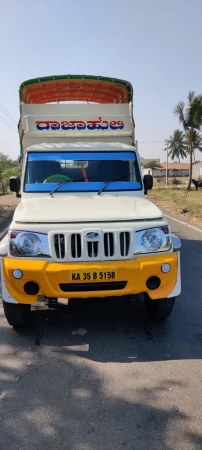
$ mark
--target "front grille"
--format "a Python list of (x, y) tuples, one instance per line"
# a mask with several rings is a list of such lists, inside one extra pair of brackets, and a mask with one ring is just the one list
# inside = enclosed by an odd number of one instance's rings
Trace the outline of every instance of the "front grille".
[(107, 232), (109, 233), (104, 233), (104, 253), (106, 257), (112, 257), (114, 254), (114, 236), (112, 232)]
[(125, 281), (121, 281), (117, 282), (113, 282), (93, 283), (67, 283), (59, 284), (60, 289), (64, 292), (83, 292), (113, 290), (117, 290), (124, 289), (126, 286), (127, 282)]
[(58, 259), (64, 259), (65, 255), (65, 238), (64, 234), (55, 234), (54, 237), (54, 242), (55, 252)]
[(50, 232), (49, 235), (49, 240), (51, 247), (51, 256), (57, 261), (65, 262), (72, 261), (92, 261), (117, 260), (128, 259), (133, 256), (133, 249), (134, 245), (133, 240), (133, 235), (131, 231), (111, 230), (107, 231), (88, 229), (81, 230), (63, 231), (58, 233)]
[(130, 233), (128, 232), (121, 232), (120, 235), (120, 252), (122, 257), (124, 257), (128, 256), (130, 245)]
[(71, 254), (72, 258), (73, 258), (77, 259), (81, 257), (81, 235), (77, 233), (71, 235)]

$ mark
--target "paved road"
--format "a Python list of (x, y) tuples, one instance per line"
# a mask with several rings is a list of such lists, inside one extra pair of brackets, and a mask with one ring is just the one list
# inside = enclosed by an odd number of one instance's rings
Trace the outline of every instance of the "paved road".
[[(58, 449), (79, 450), (183, 450), (202, 449), (202, 267), (202, 234), (181, 224), (171, 221), (172, 228), (182, 240), (182, 264), (183, 292), (177, 303), (172, 316), (166, 323), (153, 323), (145, 316), (142, 301), (126, 304), (122, 300), (106, 302), (85, 302), (86, 306), (78, 311), (69, 311), (63, 304), (57, 312), (37, 307), (34, 312), (34, 327), (29, 330), (15, 331), (7, 325), (1, 308), (0, 318), (0, 450), (7, 450), (54, 450)], [(87, 330), (87, 335), (72, 334), (80, 328)]]

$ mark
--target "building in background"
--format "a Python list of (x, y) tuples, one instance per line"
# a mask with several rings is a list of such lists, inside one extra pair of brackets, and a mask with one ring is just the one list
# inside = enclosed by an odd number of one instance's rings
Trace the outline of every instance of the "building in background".
[[(168, 177), (178, 178), (179, 177), (188, 177), (189, 175), (189, 163), (168, 163)], [(166, 163), (160, 163), (160, 167), (158, 167), (146, 168), (142, 167), (143, 175), (147, 174), (151, 174), (154, 178), (161, 178), (166, 177)], [(202, 164), (201, 162), (201, 166), (202, 168)]]
[(202, 162), (195, 162), (197, 163), (193, 164), (192, 173), (192, 178), (196, 180), (201, 180), (202, 178)]

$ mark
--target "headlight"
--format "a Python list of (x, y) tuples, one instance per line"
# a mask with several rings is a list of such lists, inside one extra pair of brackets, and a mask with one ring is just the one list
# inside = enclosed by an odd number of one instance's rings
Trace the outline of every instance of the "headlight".
[(172, 241), (168, 226), (163, 226), (165, 227), (153, 228), (137, 232), (135, 234), (135, 254), (141, 253), (145, 253), (162, 252), (169, 251), (172, 247)]
[(14, 256), (27, 256), (25, 257), (34, 256), (48, 256), (50, 255), (47, 235), (39, 233), (14, 231), (10, 231), (10, 241), (9, 246), (10, 254)]

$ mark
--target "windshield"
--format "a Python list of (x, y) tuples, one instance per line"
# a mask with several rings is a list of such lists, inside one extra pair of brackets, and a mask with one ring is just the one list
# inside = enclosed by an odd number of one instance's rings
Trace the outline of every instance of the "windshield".
[(56, 188), (59, 183), (61, 184), (57, 192), (95, 192), (101, 190), (106, 183), (110, 181), (109, 185), (106, 187), (105, 191), (116, 191), (141, 190), (142, 188), (140, 175), (135, 153), (133, 152), (116, 152), (32, 152), (28, 154), (25, 179), (24, 188), (25, 192), (50, 192)]

